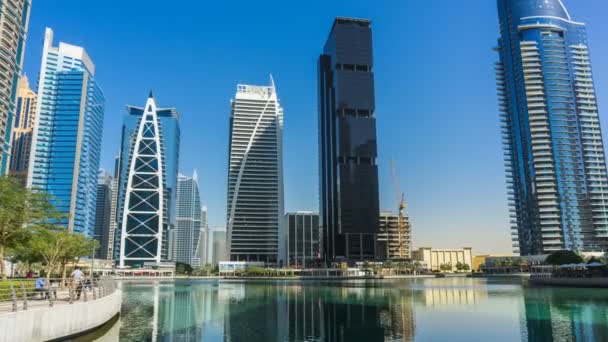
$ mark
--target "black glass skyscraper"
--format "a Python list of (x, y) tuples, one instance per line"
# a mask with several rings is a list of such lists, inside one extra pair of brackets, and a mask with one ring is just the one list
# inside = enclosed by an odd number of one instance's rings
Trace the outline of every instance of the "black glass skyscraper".
[(373, 259), (375, 255), (379, 213), (376, 130), (371, 21), (351, 18), (336, 18), (319, 61), (319, 96), (320, 222), (322, 229), (322, 251), (325, 261)]

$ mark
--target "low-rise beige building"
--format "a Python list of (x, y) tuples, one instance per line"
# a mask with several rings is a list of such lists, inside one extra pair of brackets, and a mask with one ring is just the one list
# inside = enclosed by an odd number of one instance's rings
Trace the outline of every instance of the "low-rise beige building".
[(419, 262), (423, 265), (423, 267), (431, 271), (441, 271), (441, 265), (451, 265), (451, 271), (457, 271), (456, 265), (459, 263), (468, 265), (469, 270), (471, 269), (473, 261), (472, 248), (468, 247), (457, 249), (436, 249), (428, 247), (422, 247), (417, 250), (412, 252), (412, 259)]

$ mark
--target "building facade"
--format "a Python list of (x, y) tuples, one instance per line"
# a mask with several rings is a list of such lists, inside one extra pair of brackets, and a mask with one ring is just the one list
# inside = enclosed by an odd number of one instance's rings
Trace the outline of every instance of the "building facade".
[(327, 263), (336, 260), (353, 260), (374, 259), (376, 255), (376, 237), (378, 233), (379, 195), (378, 183), (375, 104), (371, 21), (367, 20), (347, 18), (336, 18), (319, 61), (318, 71), (319, 93), (319, 120), (320, 224), (322, 228), (322, 249), (323, 257)]
[(27, 185), (27, 179), (29, 167), (33, 131), (36, 114), (36, 93), (30, 88), (28, 78), (24, 76), (20, 78), (17, 93), (17, 97), (12, 135), (11, 148), (11, 155), (9, 171), (9, 175), (16, 178), (23, 186)]
[(200, 215), (201, 219), (200, 230), (199, 237), (195, 249), (193, 259), (193, 263), (197, 264), (201, 266), (206, 265), (209, 261), (207, 255), (209, 233), (207, 216), (208, 214), (208, 210), (206, 206), (202, 206)]
[(187, 264), (196, 267), (200, 266), (200, 257), (194, 259), (198, 255), (199, 241), (201, 234), (201, 206), (197, 174), (194, 170), (193, 177), (188, 177), (180, 174), (178, 177), (176, 217), (176, 224), (174, 246), (174, 261)]
[(411, 245), (410, 224), (408, 216), (404, 215), (402, 224), (403, 226), (401, 230), (399, 220), (399, 216), (395, 215), (391, 212), (381, 212), (379, 218), (379, 233), (377, 238), (378, 244), (379, 258), (390, 260), (411, 259)]
[(473, 264), (472, 248), (467, 247), (459, 249), (436, 249), (428, 247), (424, 247), (412, 252), (412, 259), (422, 264), (422, 267), (430, 271), (441, 271), (441, 265), (449, 265), (452, 271), (457, 271), (457, 264), (460, 263), (464, 265), (468, 265), (470, 271)]
[(30, 14), (31, 4), (31, 0), (0, 0), (0, 48), (3, 52), (0, 58), (0, 92), (0, 175), (8, 174), (8, 167), (10, 159), (11, 134), (16, 108), (16, 100), (17, 96), (19, 79), (22, 74), (22, 68)]
[(114, 179), (108, 172), (102, 169), (99, 174), (97, 189), (97, 195), (95, 217), (95, 223), (94, 238), (100, 243), (99, 247), (96, 251), (95, 258), (100, 259), (107, 259), (111, 219), (112, 201), (114, 190)]
[(76, 232), (91, 237), (94, 233), (97, 185), (104, 115), (104, 97), (100, 88), (95, 79), (95, 67), (84, 48), (63, 43), (53, 47), (53, 30), (46, 28), (40, 75), (38, 87), (37, 104), (28, 175), (28, 186), (48, 193), (51, 197), (51, 202), (66, 218), (59, 222), (71, 232)]
[(118, 228), (118, 224), (121, 212), (119, 214), (118, 205), (120, 192), (119, 189), (120, 188), (121, 160), (120, 151), (115, 158), (114, 170), (114, 174), (112, 184), (113, 191), (112, 192), (110, 215), (110, 224), (109, 229), (106, 256), (106, 260), (114, 260), (115, 256), (114, 251), (116, 244), (115, 240)]
[(497, 0), (501, 34), (497, 48), (500, 58), (496, 65), (505, 158), (514, 250), (522, 255), (542, 254), (564, 249), (583, 251), (605, 250), (608, 236), (608, 181), (603, 144), (585, 25), (574, 21), (561, 0)]
[(179, 142), (180, 137), (178, 112), (173, 108), (159, 108), (151, 93), (143, 107), (128, 106), (122, 132), (122, 147), (120, 155), (119, 210), (119, 221), (115, 239), (119, 247), (115, 247), (121, 267), (157, 263), (170, 259), (169, 232), (175, 225), (175, 212)]
[(315, 264), (320, 258), (320, 249), (319, 238), (320, 234), (319, 227), (319, 217), (318, 213), (298, 211), (300, 212), (288, 213), (285, 215), (286, 235), (287, 262), (289, 266), (298, 267), (309, 267)]
[(282, 156), (283, 110), (279, 103), (274, 82), (271, 78), (271, 86), (238, 85), (236, 95), (232, 103), (230, 122), (230, 135), (227, 206), (227, 225), (229, 256), (231, 261), (258, 261), (273, 264), (280, 264), (284, 262), (284, 229), (282, 225), (284, 212)]
[(218, 266), (220, 261), (228, 261), (227, 240), (227, 232), (223, 230), (210, 230), (210, 241), (211, 247), (209, 250), (211, 263)]

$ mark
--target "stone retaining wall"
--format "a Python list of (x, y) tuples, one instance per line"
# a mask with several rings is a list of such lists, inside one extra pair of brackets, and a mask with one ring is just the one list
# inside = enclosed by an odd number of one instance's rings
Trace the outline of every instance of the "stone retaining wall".
[(608, 288), (608, 278), (564, 278), (556, 277), (538, 278), (534, 277), (529, 281), (533, 284), (542, 285), (556, 286), (579, 287), (587, 287)]
[(122, 294), (121, 290), (115, 290), (115, 292), (103, 298), (86, 302), (75, 302), (74, 304), (58, 303), (53, 307), (40, 307), (22, 311), (12, 312), (0, 315), (0, 341), (25, 342), (33, 342), (53, 340), (75, 335), (92, 330), (102, 325), (121, 312)]

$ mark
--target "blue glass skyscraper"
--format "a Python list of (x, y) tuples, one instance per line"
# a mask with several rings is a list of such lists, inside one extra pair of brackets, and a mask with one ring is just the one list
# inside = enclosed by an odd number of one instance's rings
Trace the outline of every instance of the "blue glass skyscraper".
[(514, 251), (522, 255), (541, 254), (563, 249), (582, 251), (605, 251), (608, 234), (608, 179), (588, 47), (585, 25), (574, 21), (561, 0), (497, 0), (501, 34), (497, 49), (500, 59), (496, 66), (506, 170)]
[(83, 48), (63, 43), (53, 47), (53, 31), (46, 28), (41, 69), (38, 87), (38, 97), (28, 175), (28, 185), (48, 193), (52, 196), (52, 204), (67, 217), (61, 222), (72, 232), (76, 232), (89, 236), (94, 235), (97, 184), (104, 114), (104, 97), (95, 79), (95, 66)]

